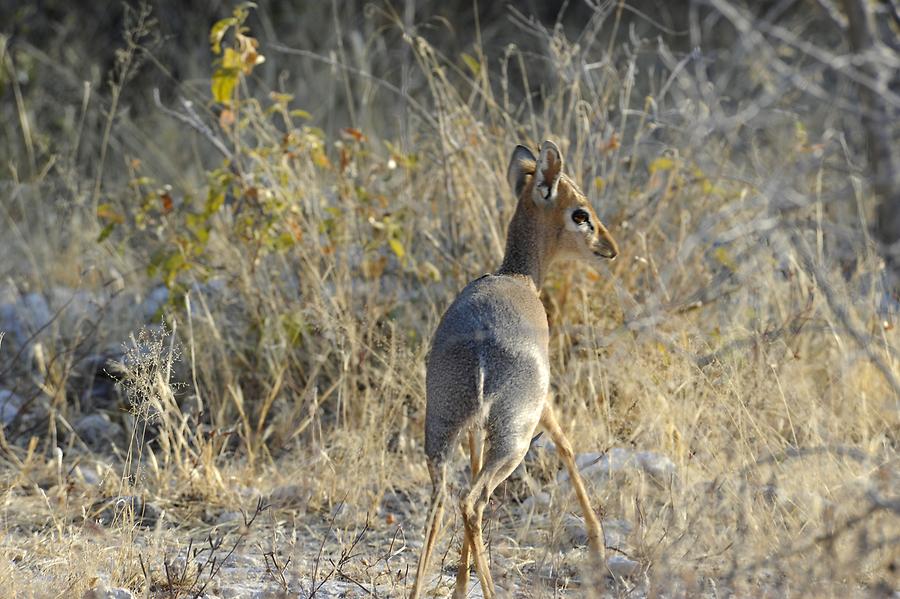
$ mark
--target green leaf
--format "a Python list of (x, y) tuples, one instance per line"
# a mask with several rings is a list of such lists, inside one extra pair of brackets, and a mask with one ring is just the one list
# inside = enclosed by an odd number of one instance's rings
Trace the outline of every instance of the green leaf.
[(277, 251), (284, 251), (294, 246), (295, 244), (295, 240), (294, 236), (287, 232), (283, 232), (274, 239), (273, 244), (273, 248)]
[(115, 209), (110, 203), (102, 203), (97, 208), (97, 217), (115, 224), (122, 224), (125, 220), (123, 215), (117, 211)]
[(102, 229), (96, 241), (98, 243), (100, 243), (107, 239), (115, 228), (116, 224), (115, 222), (110, 222)]
[(170, 254), (161, 266), (161, 267), (164, 272), (165, 285), (170, 288), (172, 287), (179, 272), (184, 269), (187, 265), (184, 258), (180, 252), (175, 252)]
[(193, 232), (198, 242), (202, 244), (207, 244), (209, 237), (209, 229), (202, 227), (197, 227)]

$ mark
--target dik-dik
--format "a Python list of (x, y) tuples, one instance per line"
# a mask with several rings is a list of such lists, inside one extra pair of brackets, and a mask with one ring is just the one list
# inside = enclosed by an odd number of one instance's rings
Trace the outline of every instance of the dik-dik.
[(466, 596), (470, 554), (486, 598), (496, 595), (486, 558), (482, 535), (482, 514), (492, 492), (522, 462), (538, 423), (548, 431), (567, 468), (584, 514), (592, 555), (601, 563), (604, 556), (604, 541), (600, 522), (594, 513), (575, 464), (571, 445), (556, 420), (549, 400), (548, 320), (538, 293), (552, 265), (560, 259), (577, 260), (592, 267), (617, 256), (618, 246), (576, 184), (562, 172), (563, 158), (556, 143), (543, 141), (538, 157), (521, 144), (514, 149), (506, 176), (519, 202), (508, 231), (505, 255), (499, 270), (470, 282), (443, 315), (427, 358), (425, 448), (433, 489), (425, 539), (410, 598), (415, 599), (421, 592), (442, 519), (448, 460), (463, 430), (467, 432), (473, 481), (459, 504), (465, 529), (454, 597), (460, 599)]

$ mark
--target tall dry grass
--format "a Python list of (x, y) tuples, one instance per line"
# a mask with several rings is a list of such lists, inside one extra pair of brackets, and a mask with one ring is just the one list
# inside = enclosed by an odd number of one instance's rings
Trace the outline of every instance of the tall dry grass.
[[(28, 414), (2, 434), (3, 528), (0, 592), (5, 596), (76, 596), (101, 580), (155, 596), (188, 596), (226, 576), (201, 559), (229, 551), (292, 560), (286, 577), (307, 596), (328, 571), (322, 552), (346, 550), (331, 572), (388, 596), (403, 594), (426, 510), (428, 486), (422, 450), (424, 353), (440, 314), (466, 281), (498, 266), (513, 205), (504, 174), (513, 145), (552, 138), (622, 249), (621, 258), (600, 274), (561, 262), (551, 275), (543, 297), (551, 320), (552, 386), (561, 421), (580, 453), (626, 447), (663, 453), (677, 466), (671, 481), (630, 472), (592, 490), (605, 519), (630, 521), (624, 552), (642, 568), (631, 580), (612, 581), (599, 594), (822, 596), (889, 594), (898, 582), (898, 340), (869, 229), (872, 209), (848, 115), (840, 106), (788, 92), (759, 39), (739, 37), (731, 51), (676, 53), (661, 39), (624, 31), (621, 6), (599, 4), (577, 37), (514, 12), (510, 22), (544, 49), (538, 56), (512, 48), (490, 61), (478, 45), (463, 58), (446, 55), (399, 19), (369, 40), (354, 62), (322, 52), (262, 43), (268, 65), (325, 64), (308, 88), (351, 90), (356, 127), (325, 133), (264, 77), (243, 77), (230, 116), (204, 102), (163, 104), (153, 137), (131, 120), (109, 117), (109, 155), (122, 179), (62, 158), (78, 138), (46, 141), (48, 149), (4, 184), (1, 276), (13, 294), (42, 293), (59, 314), (32, 338), (0, 341), (0, 384), (31, 400)], [(544, 460), (532, 468), (538, 487), (551, 493), (551, 508), (521, 508), (531, 490), (514, 480), (498, 491), (489, 531), (493, 562), (508, 572), (500, 586), (523, 582), (523, 596), (551, 596), (577, 578), (583, 560), (567, 541), (565, 512), (576, 507), (551, 481), (555, 468)], [(124, 433), (106, 447), (90, 447), (73, 423), (95, 409), (108, 412)], [(118, 389), (102, 406), (83, 399), (85, 368), (98, 354), (119, 363), (105, 365)], [(148, 323), (141, 305), (164, 279), (169, 300)], [(135, 502), (111, 511), (103, 499), (137, 497), (163, 511), (151, 523)], [(379, 68), (397, 54), (409, 57), (403, 86)], [(366, 568), (348, 551), (362, 530), (369, 537)], [(458, 543), (458, 522), (441, 539), (449, 567)], [(109, 107), (90, 95), (72, 122)], [(165, 147), (193, 146), (164, 169)], [(691, 31), (699, 48), (708, 33), (698, 19)], [(270, 506), (251, 524), (257, 496)], [(196, 558), (188, 540), (214, 548)], [(15, 108), (27, 122), (31, 111), (24, 97)]]

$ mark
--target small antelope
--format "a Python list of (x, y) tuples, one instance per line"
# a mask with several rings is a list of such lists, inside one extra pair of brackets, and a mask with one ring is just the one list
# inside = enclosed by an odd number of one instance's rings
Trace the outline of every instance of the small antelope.
[[(572, 257), (593, 266), (605, 259), (615, 259), (618, 246), (575, 183), (562, 173), (563, 159), (558, 147), (552, 141), (544, 141), (538, 157), (521, 144), (513, 152), (506, 176), (519, 202), (509, 227), (504, 261), (496, 273), (483, 276), (468, 284), (443, 315), (427, 358), (425, 448), (433, 488), (425, 538), (410, 598), (416, 599), (421, 592), (430, 559), (441, 524), (446, 488), (447, 461), (463, 429), (467, 430), (472, 476), (471, 489), (459, 502), (465, 529), (454, 595), (455, 599), (464, 599), (467, 590), (470, 554), (486, 598), (494, 597), (495, 590), (486, 559), (482, 535), (482, 514), (494, 489), (511, 474), (525, 456), (538, 423), (543, 426), (551, 436), (567, 469), (584, 514), (592, 556), (604, 564), (604, 540), (599, 520), (593, 510), (573, 458), (572, 446), (557, 423), (549, 400), (548, 321), (538, 292), (554, 260)], [(482, 431), (485, 452), (482, 457)]]

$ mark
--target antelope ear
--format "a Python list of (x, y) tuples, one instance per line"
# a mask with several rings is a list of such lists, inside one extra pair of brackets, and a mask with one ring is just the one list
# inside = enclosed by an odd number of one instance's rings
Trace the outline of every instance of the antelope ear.
[[(507, 179), (517, 199), (520, 195), (525, 185), (527, 176), (533, 174), (534, 170), (533, 164), (537, 162), (537, 160), (532, 152), (526, 147), (522, 145), (517, 145), (512, 154), (507, 173)], [(530, 168), (528, 163), (531, 163)]]
[(540, 157), (537, 163), (533, 192), (534, 200), (538, 205), (548, 205), (556, 200), (558, 184), (562, 173), (563, 159), (560, 151), (556, 144), (548, 140), (541, 144)]

